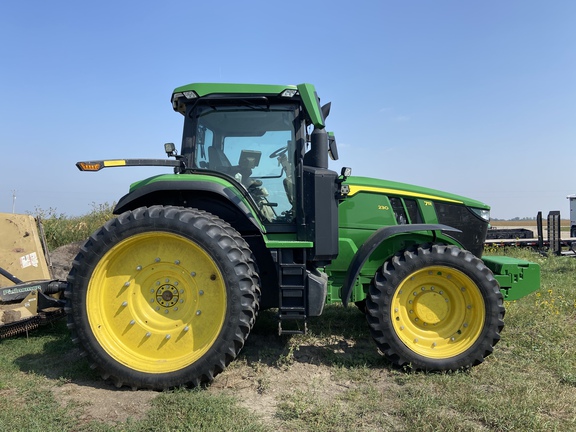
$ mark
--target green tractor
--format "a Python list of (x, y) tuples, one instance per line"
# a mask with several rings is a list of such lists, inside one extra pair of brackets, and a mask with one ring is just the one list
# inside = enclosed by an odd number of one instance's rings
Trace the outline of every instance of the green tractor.
[(366, 314), (369, 331), (377, 346), (392, 364), (422, 370), (455, 370), (480, 364), (498, 342), (504, 323), (504, 299), (517, 299), (539, 288), (540, 273), (537, 264), (505, 257), (481, 257), (489, 220), (489, 207), (481, 202), (435, 190), (395, 182), (352, 176), (349, 167), (338, 173), (329, 169), (329, 156), (338, 159), (335, 138), (324, 128), (330, 105), (321, 106), (312, 84), (292, 86), (200, 83), (176, 88), (171, 98), (173, 109), (184, 116), (181, 151), (166, 143), (167, 159), (129, 159), (80, 162), (76, 165), (84, 172), (119, 166), (173, 166), (174, 173), (155, 176), (132, 184), (129, 193), (121, 198), (113, 212), (118, 216), (96, 231), (81, 248), (69, 276), (66, 292), (69, 327), (95, 367), (119, 387), (162, 389), (183, 385), (195, 386), (212, 381), (239, 354), (260, 310), (276, 308), (279, 334), (305, 333), (308, 318), (321, 315), (325, 304), (354, 303)]

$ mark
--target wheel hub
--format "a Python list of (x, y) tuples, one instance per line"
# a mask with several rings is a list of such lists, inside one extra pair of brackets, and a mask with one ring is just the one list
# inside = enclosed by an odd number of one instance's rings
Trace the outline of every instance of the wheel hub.
[(426, 323), (434, 325), (442, 321), (447, 317), (449, 310), (448, 300), (436, 292), (430, 291), (425, 291), (416, 298), (413, 311), (414, 310), (416, 317)]
[(177, 288), (171, 284), (167, 283), (162, 285), (157, 289), (156, 294), (156, 300), (162, 307), (170, 308), (177, 304), (179, 300), (179, 292)]

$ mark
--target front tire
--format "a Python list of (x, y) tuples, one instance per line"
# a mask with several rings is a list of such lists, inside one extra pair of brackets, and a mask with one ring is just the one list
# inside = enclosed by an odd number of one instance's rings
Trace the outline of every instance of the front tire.
[(473, 254), (454, 246), (434, 245), (418, 247), (398, 254), (384, 263), (373, 279), (366, 302), (366, 311), (371, 333), (381, 352), (396, 366), (407, 366), (418, 370), (443, 371), (465, 368), (481, 363), (493, 350), (494, 345), (499, 341), (504, 324), (503, 297), (491, 271)]
[(181, 385), (195, 386), (210, 381), (236, 357), (248, 335), (258, 307), (256, 282), (258, 278), (240, 235), (227, 224), (210, 213), (177, 207), (154, 206), (126, 212), (107, 223), (89, 238), (74, 261), (66, 294), (69, 318), (74, 340), (80, 343), (88, 355), (92, 365), (119, 387), (125, 385), (135, 388), (165, 389)]

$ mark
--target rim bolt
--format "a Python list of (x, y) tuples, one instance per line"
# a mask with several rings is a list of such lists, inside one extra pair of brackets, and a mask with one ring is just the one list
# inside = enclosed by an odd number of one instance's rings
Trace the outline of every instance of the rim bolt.
[(468, 323), (464, 323), (463, 326), (465, 328), (467, 328), (468, 327)]
[(443, 291), (439, 291), (439, 294), (442, 295), (443, 295)]
[(177, 286), (179, 284), (178, 281), (175, 281), (174, 284), (174, 286)]
[(200, 309), (199, 311), (198, 309), (196, 312), (196, 315), (200, 315), (201, 313)]
[(419, 322), (419, 318), (415, 318), (415, 322)]
[(180, 294), (183, 294), (184, 293), (184, 289), (181, 289), (180, 292)]
[(156, 285), (159, 286), (160, 285), (160, 281), (156, 281)]
[(178, 307), (174, 307), (174, 311), (178, 311)]
[(413, 295), (416, 296), (417, 296), (417, 292), (413, 292)]
[(196, 272), (192, 272), (189, 274), (193, 277), (197, 276), (196, 275)]
[(165, 281), (167, 283), (169, 283), (169, 278), (166, 278)]
[(176, 260), (175, 259), (174, 264), (179, 265), (180, 265), (180, 260)]
[(165, 314), (168, 314), (169, 312), (169, 311), (167, 308), (165, 311)]
[(132, 325), (136, 324), (135, 323), (135, 320), (131, 320), (129, 324)]
[(435, 287), (433, 286), (432, 285), (430, 289), (433, 291), (435, 290)]
[(400, 330), (404, 330), (404, 326), (400, 326)]
[(152, 298), (151, 300), (150, 298), (150, 303), (154, 303), (155, 300)]
[(150, 291), (152, 293), (154, 293), (155, 289), (153, 288), (151, 288)]
[(142, 266), (140, 265), (139, 264), (136, 268), (137, 271), (141, 271), (142, 270)]
[(158, 262), (156, 263), (160, 262), (160, 258), (158, 256), (156, 259), (155, 257), (155, 262)]
[(171, 338), (171, 335), (169, 334), (167, 334), (165, 338), (167, 340)]
[(185, 302), (184, 301), (182, 298), (180, 301), (181, 304)]
[(398, 294), (401, 295), (403, 294), (403, 292), (401, 289)]
[(409, 313), (412, 314), (413, 314), (413, 310), (410, 310)]
[(160, 309), (160, 308), (158, 305), (156, 308), (156, 311), (159, 311)]
[(416, 339), (418, 338), (414, 339), (414, 343), (418, 343), (418, 339)]
[(465, 292), (466, 290), (465, 286), (464, 288), (463, 286), (461, 289), (462, 292)]
[(125, 282), (124, 287), (129, 287), (130, 286), (130, 282), (128, 281), (129, 282)]
[(450, 339), (451, 341), (455, 341), (455, 337), (451, 337)]
[(433, 342), (432, 344), (432, 348), (435, 348), (437, 346), (436, 342)]
[(184, 329), (185, 332), (189, 331), (189, 326), (185, 326)]
[(425, 287), (421, 287), (421, 290), (424, 291), (427, 289)]
[(411, 300), (409, 300), (409, 304), (412, 304), (414, 302)]
[(123, 307), (126, 307), (128, 305), (127, 301), (124, 301), (122, 304)]
[(396, 313), (400, 310), (397, 308), (395, 308), (394, 311)]
[(147, 332), (145, 336), (147, 338), (151, 336), (151, 333), (149, 332)]

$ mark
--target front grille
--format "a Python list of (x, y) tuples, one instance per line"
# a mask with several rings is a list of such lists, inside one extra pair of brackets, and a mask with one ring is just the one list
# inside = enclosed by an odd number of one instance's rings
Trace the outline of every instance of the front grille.
[(440, 202), (435, 202), (434, 204), (439, 223), (447, 225), (463, 231), (459, 233), (450, 232), (449, 235), (457, 240), (468, 250), (478, 257), (481, 257), (488, 227), (488, 223), (478, 217), (470, 210), (466, 206)]

